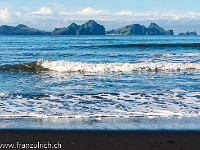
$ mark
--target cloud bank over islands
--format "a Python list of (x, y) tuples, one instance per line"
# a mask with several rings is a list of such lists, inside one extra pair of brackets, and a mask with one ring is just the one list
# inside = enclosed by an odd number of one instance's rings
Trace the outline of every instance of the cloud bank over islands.
[(169, 28), (173, 28), (179, 32), (189, 30), (194, 30), (199, 31), (196, 26), (200, 26), (200, 12), (188, 12), (184, 13), (165, 11), (160, 12), (156, 11), (148, 12), (136, 12), (128, 10), (123, 10), (116, 12), (114, 12), (102, 9), (96, 9), (88, 6), (81, 10), (77, 11), (55, 10), (50, 7), (42, 7), (36, 10), (19, 11), (15, 11), (10, 8), (0, 8), (0, 24), (6, 24), (15, 25), (21, 23), (29, 25), (38, 28), (49, 30), (51, 30), (56, 27), (62, 27), (68, 25), (74, 21), (80, 21), (80, 24), (86, 20), (92, 19), (100, 21), (104, 24), (107, 30), (123, 26), (126, 24), (139, 23), (145, 24), (149, 24), (149, 22), (157, 22), (165, 27)]

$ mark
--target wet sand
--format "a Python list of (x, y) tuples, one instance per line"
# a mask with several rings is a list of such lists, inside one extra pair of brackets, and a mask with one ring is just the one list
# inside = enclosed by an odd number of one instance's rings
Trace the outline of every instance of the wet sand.
[(168, 150), (200, 150), (200, 131), (163, 131), (159, 130), (151, 131), (136, 131), (138, 130), (130, 131), (123, 131), (109, 130), (105, 131), (101, 130), (12, 130), (7, 129), (5, 130), (0, 130), (0, 143), (10, 143), (14, 144), (18, 142), (22, 144), (25, 143), (34, 144), (39, 142), (42, 143), (50, 143), (54, 144), (59, 142), (61, 145), (61, 149), (66, 150), (163, 150), (161, 149)]

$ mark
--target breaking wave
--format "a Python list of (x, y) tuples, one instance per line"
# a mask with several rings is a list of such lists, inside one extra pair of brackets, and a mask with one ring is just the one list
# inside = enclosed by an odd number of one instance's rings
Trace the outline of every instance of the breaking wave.
[(38, 60), (30, 63), (18, 65), (4, 65), (0, 67), (0, 70), (17, 70), (44, 71), (54, 71), (71, 73), (75, 72), (76, 73), (97, 73), (101, 74), (118, 73), (130, 74), (134, 72), (153, 72), (174, 71), (176, 72), (181, 71), (200, 71), (200, 63), (174, 63), (166, 62), (146, 63), (107, 63), (101, 64), (85, 63), (77, 62), (57, 61), (53, 61), (44, 59), (40, 59)]

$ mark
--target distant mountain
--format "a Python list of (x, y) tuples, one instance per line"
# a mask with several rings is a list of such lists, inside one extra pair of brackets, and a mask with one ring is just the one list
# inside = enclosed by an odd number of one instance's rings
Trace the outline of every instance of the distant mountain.
[(104, 26), (97, 23), (93, 20), (90, 20), (84, 24), (80, 25), (78, 25), (74, 23), (73, 23), (66, 28), (65, 27), (63, 28), (55, 28), (55, 30), (51, 33), (54, 35), (105, 35), (105, 30)]
[[(28, 27), (26, 25), (20, 24), (16, 26), (12, 26), (4, 25), (0, 26), (0, 35), (103, 35), (107, 34), (118, 35), (174, 35), (174, 34), (173, 30), (166, 30), (159, 26), (155, 23), (151, 23), (148, 27), (143, 26), (145, 25), (135, 24), (129, 25), (121, 28), (110, 30), (112, 31), (105, 31), (105, 30), (104, 26), (99, 24), (93, 20), (90, 20), (85, 23), (81, 25), (77, 25), (76, 23), (73, 23), (67, 27), (59, 28), (55, 28), (53, 32), (47, 32), (40, 30)], [(196, 31), (192, 32), (187, 31), (189, 32), (183, 33), (179, 33), (179, 35), (197, 35)]]
[(167, 30), (166, 35), (174, 35), (174, 31), (171, 29), (169, 30)]
[(71, 25), (66, 28), (65, 27), (63, 28), (55, 28), (55, 30), (51, 33), (54, 35), (74, 35), (78, 34), (77, 31), (79, 30), (79, 26), (77, 24), (73, 23)]
[(191, 32), (187, 31), (186, 33), (180, 33), (177, 35), (197, 35), (197, 32), (195, 31)]
[(106, 34), (110, 34), (125, 35), (146, 35), (147, 30), (146, 27), (138, 24), (131, 24), (133, 25), (129, 25), (115, 30), (107, 31)]
[(36, 29), (27, 27), (26, 25), (20, 24), (16, 26), (16, 27), (4, 25), (0, 26), (0, 35), (44, 35), (49, 34), (51, 33), (43, 31)]
[(151, 23), (147, 29), (144, 25), (136, 24), (129, 25), (115, 30), (107, 31), (106, 34), (110, 34), (125, 35), (174, 35), (173, 30), (170, 30), (166, 31), (162, 28), (157, 25), (158, 24), (152, 23)]
[(147, 29), (148, 31), (148, 35), (174, 35), (173, 30), (170, 30), (166, 31), (162, 28), (156, 24), (155, 23), (151, 23)]

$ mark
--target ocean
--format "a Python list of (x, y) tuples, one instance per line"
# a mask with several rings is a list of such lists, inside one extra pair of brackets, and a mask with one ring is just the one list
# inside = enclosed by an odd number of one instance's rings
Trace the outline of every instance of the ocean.
[[(26, 118), (32, 118), (38, 120), (44, 118), (50, 122), (54, 122), (52, 128), (57, 127), (55, 119), (59, 119), (63, 118), (68, 120), (85, 119), (101, 120), (102, 118), (109, 119), (110, 126), (112, 126), (112, 118), (137, 120), (143, 118), (160, 118), (166, 122), (166, 118), (172, 118), (176, 120), (180, 118), (184, 118), (184, 123), (188, 120), (199, 120), (200, 116), (200, 36), (121, 36), (117, 35), (93, 36), (55, 36), (9, 35), (11, 36), (2, 35), (0, 38), (0, 117), (4, 121), (0, 123), (0, 128), (13, 128), (17, 126), (15, 123), (18, 118), (22, 120)], [(114, 121), (117, 128), (123, 127), (119, 121)], [(145, 129), (143, 122), (139, 120), (138, 127), (143, 126)], [(9, 119), (15, 122), (6, 126)], [(130, 129), (133, 127), (126, 127)]]

